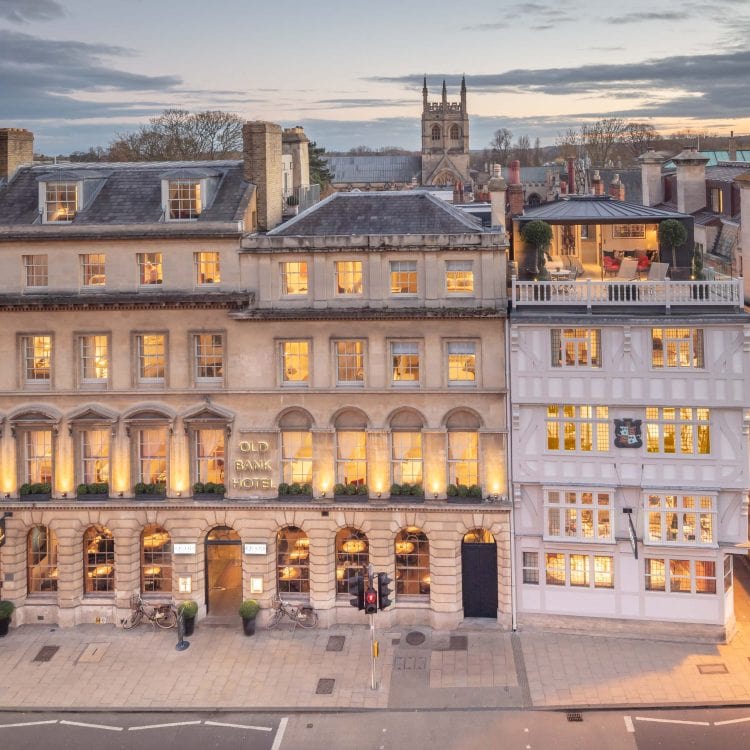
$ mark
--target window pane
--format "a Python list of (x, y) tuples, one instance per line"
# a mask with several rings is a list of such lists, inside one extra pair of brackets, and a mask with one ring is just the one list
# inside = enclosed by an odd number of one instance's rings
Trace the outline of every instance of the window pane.
[(417, 383), (419, 380), (419, 357), (418, 344), (410, 342), (391, 343), (392, 359), (392, 382)]
[(336, 273), (336, 293), (344, 295), (361, 295), (363, 290), (362, 283), (362, 263), (359, 261), (340, 261), (335, 263)]
[(570, 554), (570, 582), (571, 586), (589, 586), (589, 557), (586, 555)]
[(77, 183), (49, 182), (46, 185), (46, 222), (71, 222), (75, 217), (78, 205), (77, 196)]
[(399, 484), (422, 484), (422, 432), (393, 432), (391, 436), (392, 448), (392, 468), (393, 482)]
[(193, 432), (194, 458), (194, 481), (204, 484), (210, 482), (223, 485), (225, 476), (224, 472), (225, 460), (225, 429), (198, 429)]
[(23, 260), (25, 275), (25, 287), (46, 287), (48, 284), (48, 257), (45, 253), (38, 255), (24, 255)]
[(144, 334), (137, 337), (139, 352), (139, 375), (141, 380), (163, 380), (165, 377), (165, 337), (161, 334)]
[(165, 428), (160, 428), (141, 429), (138, 433), (138, 471), (137, 482), (148, 484), (166, 484), (167, 450), (167, 433)]
[(196, 369), (195, 376), (197, 380), (221, 380), (223, 376), (223, 335), (206, 333), (194, 335), (195, 353), (195, 365)]
[(87, 529), (84, 535), (83, 543), (84, 563), (84, 593), (113, 593), (115, 577), (115, 547), (113, 535), (107, 528), (94, 526)]
[(162, 253), (138, 253), (139, 279), (139, 284), (143, 286), (156, 285), (162, 284), (163, 280), (162, 257)]
[(478, 459), (478, 432), (464, 432), (450, 431), (448, 435), (448, 450), (449, 480), (450, 484), (470, 486), (479, 484)]
[(466, 384), (475, 382), (475, 377), (476, 363), (475, 344), (472, 342), (450, 342), (447, 347), (448, 355), (448, 378), (450, 382)]
[(170, 220), (188, 220), (198, 218), (202, 210), (201, 185), (200, 180), (185, 180), (170, 180), (168, 190), (168, 207)]
[(363, 567), (369, 566), (369, 543), (366, 535), (357, 529), (350, 527), (345, 527), (336, 534), (335, 544), (336, 556), (336, 594), (348, 594), (348, 579), (361, 572)]
[(52, 480), (52, 432), (48, 430), (29, 430), (23, 433), (24, 441), (24, 482), (32, 484), (51, 484)]
[(614, 588), (613, 563), (613, 558), (609, 556), (594, 556), (594, 584), (596, 588)]
[(366, 433), (362, 431), (337, 431), (337, 479), (340, 484), (363, 486), (367, 481), (367, 466)]
[(105, 265), (105, 254), (84, 254), (79, 256), (81, 265), (81, 282), (82, 286), (104, 286), (106, 282)]
[(282, 443), (282, 481), (288, 484), (296, 483), (303, 484), (312, 482), (312, 436), (311, 432), (291, 431), (285, 431), (281, 433)]
[(546, 583), (549, 585), (565, 585), (565, 555), (561, 553), (548, 553), (545, 555), (546, 571)]
[(309, 355), (309, 343), (306, 341), (289, 341), (281, 343), (282, 359), (282, 378), (283, 382), (294, 383), (304, 383), (308, 381)]
[(99, 382), (108, 380), (108, 339), (106, 335), (87, 335), (80, 337), (81, 377), (84, 382)]
[(394, 547), (395, 557), (396, 597), (408, 596), (429, 595), (431, 583), (429, 557), (429, 542), (426, 536), (420, 529), (413, 527), (408, 527), (397, 534)]
[(288, 593), (309, 593), (310, 585), (309, 540), (305, 532), (295, 526), (290, 526), (279, 531), (277, 535), (277, 589), (279, 594)]
[(80, 448), (81, 464), (80, 481), (85, 484), (104, 483), (109, 483), (109, 459), (110, 431), (106, 429), (95, 429), (91, 430), (83, 430), (80, 434)]
[(199, 285), (213, 284), (221, 282), (219, 252), (199, 252), (194, 254), (195, 262), (195, 283)]
[(27, 538), (27, 588), (29, 594), (48, 592), (54, 592), (58, 590), (58, 547), (57, 538), (54, 532), (45, 526), (35, 526), (29, 532)]
[(447, 293), (468, 294), (473, 293), (474, 289), (474, 282), (473, 265), (472, 261), (446, 261), (446, 289)]
[(160, 526), (149, 525), (144, 528), (141, 539), (141, 591), (146, 592), (172, 592), (172, 563), (171, 540), (169, 533)]
[(391, 294), (417, 294), (417, 266), (416, 261), (392, 261), (390, 264), (390, 282)]
[(360, 340), (353, 340), (349, 341), (338, 341), (335, 345), (337, 372), (337, 382), (342, 383), (363, 383), (364, 379), (363, 342)]
[(539, 569), (538, 552), (525, 552), (523, 554), (523, 583), (532, 584), (539, 584)]
[(646, 558), (644, 562), (645, 566), (645, 582), (646, 590), (655, 591), (666, 591), (666, 572), (665, 561), (662, 559), (654, 559)]
[(283, 295), (306, 295), (308, 292), (308, 271), (307, 262), (303, 261), (301, 262), (285, 262), (281, 263), (281, 282)]

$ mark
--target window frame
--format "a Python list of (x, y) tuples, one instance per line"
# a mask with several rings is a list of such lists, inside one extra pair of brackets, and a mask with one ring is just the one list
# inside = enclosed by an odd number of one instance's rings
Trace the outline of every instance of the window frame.
[[(368, 438), (366, 429), (336, 429), (335, 434), (335, 470), (336, 482), (344, 485), (353, 484), (357, 486), (367, 486), (368, 482)], [(364, 447), (364, 457), (360, 458), (350, 455), (346, 456), (342, 456), (342, 444), (341, 437), (342, 433), (353, 434), (360, 436), (362, 445), (360, 445), (360, 438), (357, 439), (357, 445), (352, 446), (354, 454), (360, 447)], [(359, 478), (354, 481), (347, 481), (346, 472), (347, 465), (354, 465), (357, 467), (356, 474), (363, 474), (363, 478)], [(362, 471), (360, 465), (364, 467)]]
[[(50, 484), (51, 488), (55, 487), (56, 469), (56, 449), (57, 427), (53, 423), (40, 423), (17, 425), (15, 433), (15, 442), (18, 483), (19, 487), (24, 484)], [(49, 457), (45, 454), (30, 454), (29, 449), (30, 445), (29, 436), (34, 433), (49, 433)], [(31, 476), (29, 469), (31, 465), (37, 463), (42, 464), (48, 458), (50, 475), (48, 483), (44, 478), (44, 473), (40, 474), (38, 479)]]
[[(182, 177), (175, 177), (164, 180), (165, 198), (164, 214), (166, 222), (192, 222), (198, 220), (206, 207), (206, 180), (198, 178)], [(191, 187), (190, 194), (186, 197), (181, 194), (184, 187)], [(185, 213), (188, 215), (174, 215)]]
[[(112, 363), (111, 352), (111, 332), (74, 332), (78, 388), (85, 390), (108, 389), (111, 384)], [(84, 357), (84, 345), (87, 339), (104, 338), (106, 347), (106, 364), (107, 374), (105, 378), (85, 378), (86, 367), (84, 363), (88, 360), (95, 362), (102, 358), (97, 353), (90, 357)], [(94, 341), (94, 350), (96, 353), (96, 345)]]
[[(545, 443), (544, 452), (553, 455), (569, 455), (573, 454), (588, 455), (594, 454), (603, 455), (611, 452), (611, 431), (609, 417), (609, 407), (601, 404), (590, 405), (586, 404), (549, 404), (545, 407)], [(565, 448), (566, 434), (565, 425), (573, 425), (575, 433), (575, 448)], [(590, 426), (591, 447), (590, 451), (581, 447), (585, 434), (582, 426)], [(557, 434), (558, 448), (550, 447), (552, 435), (550, 430), (553, 425), (557, 425)], [(591, 409), (592, 417), (580, 416), (582, 409)], [(574, 412), (573, 416), (565, 416), (564, 410), (572, 408)], [(557, 409), (559, 414), (555, 415), (550, 413), (551, 409)], [(601, 415), (598, 410), (605, 410), (605, 414)], [(602, 445), (606, 447), (593, 447)]]
[[(226, 485), (227, 433), (227, 423), (216, 423), (202, 422), (190, 424), (188, 430), (189, 435), (190, 471), (191, 489), (195, 483), (205, 484), (210, 482)], [(221, 453), (201, 455), (198, 450), (203, 444), (199, 438), (202, 431), (213, 431), (221, 433)], [(208, 474), (211, 470), (208, 465), (212, 460), (218, 465), (212, 470), (220, 472), (218, 479), (210, 479)], [(205, 477), (201, 470), (205, 466)]]
[[(424, 375), (422, 366), (424, 358), (423, 353), (423, 340), (419, 339), (388, 339), (387, 342), (390, 363), (389, 370), (389, 381), (390, 387), (397, 389), (408, 388), (417, 388), (421, 387)], [(408, 347), (412, 347), (416, 351), (407, 351), (399, 352), (400, 356), (408, 356), (412, 357), (416, 356), (416, 363), (417, 377), (414, 379), (402, 380), (398, 380), (394, 378), (395, 371), (398, 369), (395, 363), (396, 352), (394, 350), (395, 347)], [(407, 365), (405, 371), (411, 371), (415, 368), (411, 365)]]
[[(110, 486), (111, 493), (112, 461), (112, 450), (113, 446), (112, 431), (112, 425), (108, 424), (89, 422), (81, 422), (73, 425), (73, 434), (75, 441), (74, 449), (75, 461), (75, 485), (83, 484), (106, 483)], [(84, 441), (85, 436), (92, 432), (103, 432), (106, 436), (106, 454), (104, 458), (106, 462), (106, 479), (88, 479), (86, 475), (87, 462), (101, 460), (102, 456), (86, 456)]]
[[(479, 430), (473, 429), (449, 429), (446, 433), (446, 464), (448, 484), (452, 484), (456, 486), (461, 485), (468, 487), (476, 485), (481, 487), (481, 477), (482, 479), (480, 457), (481, 453), (480, 444), (480, 435)], [(451, 437), (456, 435), (471, 435), (473, 440), (475, 454), (473, 458), (453, 458), (452, 454)], [(474, 481), (458, 482), (457, 467), (461, 465), (473, 465)]]
[[(144, 525), (141, 531), (139, 539), (139, 568), (140, 590), (145, 596), (171, 594), (173, 590), (173, 578), (174, 562), (172, 550), (172, 538), (169, 532), (161, 525), (153, 523)], [(147, 537), (147, 532), (158, 540), (166, 534), (166, 539), (157, 547), (147, 551), (145, 542)]]
[[(54, 385), (55, 334), (51, 332), (25, 332), (17, 334), (17, 343), (20, 361), (19, 363), (20, 389), (39, 390), (51, 390)], [(46, 368), (37, 366), (37, 362), (42, 361), (46, 358), (48, 361), (46, 367), (47, 377), (30, 378), (28, 373), (38, 370), (42, 372)], [(48, 339), (47, 354), (45, 358), (45, 350), (43, 347), (39, 356), (36, 352), (36, 339)], [(33, 352), (29, 358), (29, 346), (30, 342), (33, 348)]]
[[(544, 527), (543, 538), (550, 541), (561, 542), (579, 542), (587, 544), (615, 544), (614, 513), (614, 492), (612, 488), (601, 487), (591, 488), (575, 488), (551, 486), (543, 488)], [(584, 513), (591, 513), (591, 536), (584, 533)], [(609, 531), (608, 535), (601, 535), (600, 530), (603, 524), (608, 525)], [(600, 496), (606, 496), (607, 504), (600, 504)], [(591, 503), (585, 502), (587, 494), (591, 496)], [(557, 516), (557, 523), (553, 524), (554, 511)], [(555, 495), (559, 496), (557, 503), (552, 499)], [(560, 533), (553, 533), (553, 525)], [(605, 515), (609, 517), (605, 521), (600, 517)], [(574, 533), (567, 533), (572, 528)], [(570, 502), (571, 495), (575, 501)]]
[[(446, 374), (446, 383), (449, 388), (474, 388), (478, 387), (479, 361), (478, 352), (480, 348), (480, 342), (476, 339), (452, 339), (444, 341), (444, 345)], [(473, 358), (473, 366), (467, 370), (466, 366), (469, 361), (465, 361), (460, 367), (457, 363), (456, 367), (451, 367), (451, 356), (457, 357), (462, 355)], [(450, 377), (452, 372), (473, 372), (473, 378), (469, 379), (458, 379)], [(453, 349), (460, 349), (460, 347), (471, 348), (471, 352), (450, 351)]]
[[(115, 553), (116, 549), (115, 537), (110, 529), (99, 524), (94, 524), (85, 529), (82, 537), (83, 545), (83, 590), (84, 597), (101, 596), (114, 597), (116, 592), (115, 583), (117, 558)], [(94, 585), (94, 578), (99, 578), (93, 574), (101, 567), (107, 567), (111, 568), (104, 576), (105, 585), (104, 589), (98, 588)], [(98, 550), (102, 542), (108, 542), (103, 551)], [(98, 548), (92, 552), (91, 547), (95, 542)], [(89, 532), (94, 532), (90, 541), (88, 541)]]
[[(168, 355), (169, 351), (169, 335), (168, 331), (157, 331), (137, 331), (133, 332), (133, 348), (134, 356), (133, 358), (135, 370), (134, 386), (137, 388), (157, 388), (161, 389), (166, 388), (168, 383), (169, 359)], [(152, 337), (161, 336), (163, 341), (163, 348), (162, 352), (163, 364), (163, 375), (155, 377), (147, 377), (143, 375), (144, 369), (143, 361), (145, 356), (143, 352), (144, 337)], [(159, 355), (149, 355), (155, 357)]]
[[(279, 272), (280, 294), (280, 298), (298, 299), (308, 297), (311, 291), (309, 262), (306, 258), (305, 260), (288, 260), (279, 262)], [(304, 275), (306, 287), (305, 292), (290, 292), (289, 278), (302, 278), (301, 266), (304, 266)], [(287, 267), (292, 265), (301, 267), (292, 273)], [(301, 280), (296, 283), (301, 285)]]
[[(189, 347), (191, 363), (191, 378), (194, 385), (198, 387), (205, 387), (220, 388), (225, 386), (226, 366), (227, 361), (226, 352), (226, 332), (222, 330), (191, 330), (189, 334)], [(217, 368), (216, 364), (201, 365), (201, 356), (205, 359), (212, 355), (206, 354), (200, 354), (198, 350), (201, 336), (220, 337), (220, 350), (221, 358), (219, 366), (222, 373), (218, 376), (200, 376), (200, 367), (211, 368)]]
[[(431, 554), (429, 538), (421, 527), (406, 526), (399, 529), (395, 536), (393, 546), (395, 576), (394, 599), (398, 605), (399, 600), (415, 601), (429, 599), (431, 587)], [(401, 548), (397, 545), (410, 543), (415, 546), (411, 549)], [(410, 583), (410, 588), (418, 587), (418, 591), (405, 590)], [(410, 576), (409, 571), (416, 571), (417, 576)]]
[[(476, 282), (475, 263), (474, 259), (446, 259), (444, 262), (444, 292), (446, 296), (453, 297), (476, 297)], [(470, 273), (471, 285), (469, 289), (467, 284), (459, 283), (461, 279), (454, 274)]]
[[(705, 370), (705, 337), (703, 328), (691, 327), (655, 327), (650, 329), (651, 345), (651, 366), (652, 370), (667, 371)], [(674, 348), (675, 364), (669, 364), (669, 348)], [(682, 364), (683, 354), (680, 350), (687, 347), (687, 364)], [(656, 331), (662, 332), (661, 338), (657, 338)], [(675, 335), (680, 332), (687, 332), (689, 335)], [(660, 348), (656, 345), (660, 340)], [(671, 331), (673, 335), (668, 335)]]
[[(422, 427), (417, 430), (413, 429), (402, 429), (392, 430), (390, 434), (389, 445), (389, 469), (391, 480), (391, 484), (400, 484), (418, 485), (424, 488), (424, 432)], [(419, 435), (419, 451), (420, 455), (418, 459), (410, 458), (405, 454), (397, 458), (395, 453), (396, 443), (396, 436), (405, 434)], [(410, 478), (405, 480), (403, 470), (403, 464), (406, 462), (415, 462), (419, 460), (419, 470), (420, 478), (418, 482)], [(397, 465), (401, 467), (397, 471)]]
[[(312, 385), (313, 340), (310, 338), (289, 338), (287, 339), (277, 339), (278, 362), (277, 369), (280, 387), (285, 388), (308, 388)], [(287, 373), (297, 374), (295, 363), (290, 361), (288, 368), (287, 363), (287, 357), (291, 359), (295, 357), (300, 359), (300, 368), (303, 356), (306, 356), (306, 373), (304, 379), (287, 379)], [(307, 352), (303, 355), (300, 349), (296, 354), (292, 352), (286, 353), (286, 347), (292, 344), (304, 344)]]
[[(643, 542), (645, 546), (677, 546), (691, 548), (718, 548), (718, 495), (714, 493), (696, 492), (692, 493), (682, 492), (665, 492), (661, 490), (643, 492), (644, 525)], [(708, 516), (711, 536), (711, 541), (702, 541), (703, 516)], [(695, 539), (690, 540), (685, 531), (691, 528), (685, 517), (690, 515), (694, 516), (692, 528)], [(658, 538), (654, 538), (656, 526), (652, 527), (652, 515), (659, 515)], [(710, 508), (701, 507), (705, 499), (710, 502)], [(675, 539), (668, 539), (671, 528), (675, 533)], [(687, 499), (692, 500), (694, 506), (685, 505)], [(674, 498), (674, 505), (669, 505), (669, 498)]]
[(540, 570), (539, 566), (540, 558), (540, 552), (537, 550), (522, 550), (522, 558), (521, 562), (522, 576), (522, 583), (529, 585), (540, 585)]
[[(419, 296), (419, 268), (418, 261), (414, 259), (400, 259), (396, 260), (389, 260), (388, 270), (389, 276), (389, 296), (400, 298), (407, 297), (411, 298)], [(394, 275), (401, 280), (397, 283), (394, 283)], [(408, 268), (393, 268), (396, 266), (408, 266)], [(406, 285), (406, 291), (404, 291), (404, 285)], [(403, 279), (401, 275), (406, 275)]]
[[(281, 483), (290, 484), (311, 484), (313, 480), (313, 453), (314, 447), (312, 439), (313, 435), (311, 429), (285, 429), (281, 428), (279, 438), (279, 467)], [(297, 446), (290, 445), (286, 442), (285, 435), (303, 435)], [(295, 461), (300, 463), (305, 470), (304, 474), (294, 470)], [(286, 452), (293, 448), (297, 449), (293, 455)], [(309, 442), (309, 458), (305, 453)]]
[[(24, 274), (23, 284), (24, 290), (34, 291), (32, 290), (47, 289), (49, 286), (49, 258), (47, 253), (22, 254), (22, 262)], [(36, 280), (37, 276), (43, 277), (44, 284), (29, 283), (31, 279)], [(42, 263), (34, 263), (34, 259), (44, 259)], [(33, 269), (43, 269), (43, 271), (38, 272)]]
[[(193, 283), (195, 287), (204, 289), (218, 287), (221, 283), (221, 253), (218, 251), (210, 251), (202, 250), (193, 252), (194, 270), (194, 274)], [(212, 280), (205, 280), (210, 272), (205, 269), (214, 268)], [(213, 256), (212, 260), (202, 256)], [(204, 280), (200, 280), (202, 276)]]
[[(646, 414), (645, 422), (646, 446), (646, 455), (685, 456), (705, 457), (713, 455), (711, 448), (711, 409), (703, 407), (651, 407), (647, 406), (645, 410)], [(682, 445), (683, 428), (687, 430), (690, 435), (691, 451), (678, 450)], [(674, 450), (670, 451), (665, 450), (667, 437), (670, 431), (673, 435), (674, 443)], [(708, 442), (708, 451), (701, 451), (701, 433), (706, 435)], [(691, 411), (691, 417), (683, 418), (681, 411)], [(665, 416), (665, 411), (675, 410), (674, 417)], [(700, 419), (703, 412), (707, 413), (705, 419)]]
[[(370, 544), (367, 535), (358, 528), (351, 526), (344, 526), (337, 531), (334, 540), (336, 593), (337, 599), (349, 594), (349, 578), (361, 572), (363, 567), (367, 567), (370, 561)], [(348, 542), (355, 543), (351, 551), (347, 551), (342, 548)], [(358, 550), (363, 542), (364, 549)]]
[[(719, 567), (714, 559), (701, 559), (682, 557), (675, 555), (649, 555), (644, 557), (643, 574), (643, 583), (645, 595), (662, 594), (714, 595), (723, 595), (723, 591), (719, 586), (719, 572), (723, 575), (723, 570), (719, 571)], [(713, 565), (714, 571), (714, 576), (697, 575), (697, 563)], [(651, 562), (662, 563), (664, 569), (663, 576), (659, 573), (651, 570)], [(672, 587), (675, 581), (684, 581), (689, 580), (689, 589)], [(707, 590), (699, 590), (698, 581), (713, 581), (713, 591), (709, 583)], [(680, 571), (674, 563), (688, 563), (688, 574), (684, 576), (684, 568)], [(653, 579), (659, 580), (663, 577), (663, 585), (651, 586)]]
[[(138, 290), (159, 289), (163, 288), (164, 282), (164, 263), (163, 252), (142, 252), (136, 253), (137, 281)], [(157, 278), (150, 282), (147, 277), (153, 275), (149, 270), (148, 274), (146, 268), (156, 269), (157, 273)], [(158, 259), (153, 261), (149, 259), (151, 257)]]
[(551, 359), (550, 364), (553, 369), (602, 369), (601, 329), (580, 327), (572, 328), (556, 328), (550, 328), (550, 351)]
[[(94, 253), (79, 253), (79, 264), (80, 272), (79, 283), (81, 288), (89, 291), (106, 288), (106, 253), (102, 252)], [(92, 281), (95, 277), (98, 281)], [(97, 278), (101, 276), (101, 281)]]
[[(131, 468), (133, 485), (140, 484), (155, 484), (164, 486), (164, 495), (169, 491), (170, 463), (170, 454), (171, 446), (170, 433), (171, 427), (166, 421), (160, 420), (146, 421), (144, 420), (132, 426), (131, 431)], [(162, 460), (160, 455), (154, 453), (146, 455), (142, 451), (143, 443), (143, 433), (147, 431), (158, 431), (163, 431), (164, 445), (164, 460), (163, 480), (150, 481), (150, 475), (147, 479), (143, 472), (145, 464)]]
[(612, 225), (612, 239), (645, 239), (646, 225), (642, 223), (621, 223)]
[[(340, 259), (334, 261), (334, 296), (342, 298), (364, 297), (365, 281), (365, 265), (363, 261), (359, 259)], [(351, 291), (346, 291), (347, 287), (343, 286), (339, 283), (342, 278), (342, 271), (339, 266), (350, 265), (352, 268), (346, 272), (346, 275), (351, 275)], [(357, 289), (356, 272), (355, 266), (359, 266), (359, 289)]]
[[(309, 548), (310, 544), (309, 535), (300, 527), (292, 525), (287, 525), (278, 529), (276, 533), (276, 551), (275, 580), (277, 593), (288, 595), (292, 598), (296, 598), (295, 595), (309, 596), (311, 584)], [(299, 568), (299, 577), (284, 577), (283, 573), (286, 568)], [(282, 535), (287, 532), (293, 535), (292, 539), (283, 538), (286, 549), (281, 550)], [(293, 549), (289, 550), (288, 546), (289, 541), (294, 541)]]
[[(56, 595), (58, 591), (58, 570), (59, 544), (55, 530), (44, 524), (36, 524), (30, 527), (26, 536), (26, 588), (28, 596), (33, 597), (48, 595)], [(32, 543), (32, 535), (34, 531), (44, 529), (44, 547), (34, 550)], [(32, 574), (34, 569), (38, 571), (37, 575)], [(46, 558), (49, 562), (43, 563)]]
[[(71, 224), (81, 208), (82, 182), (74, 180), (48, 180), (39, 183), (39, 195), (43, 224)], [(58, 205), (63, 206), (72, 204), (73, 208), (72, 212), (65, 211), (66, 218), (60, 219), (50, 218), (50, 206)], [(57, 199), (50, 197), (53, 191), (56, 191)], [(70, 197), (71, 191), (73, 196), (72, 201)], [(65, 197), (61, 197), (64, 193)]]
[[(616, 562), (614, 554), (600, 554), (596, 552), (548, 551), (544, 553), (545, 572), (543, 585), (570, 590), (608, 591), (614, 591), (616, 587)], [(608, 570), (597, 569), (597, 561), (609, 560)], [(550, 558), (555, 558), (559, 564), (551, 569), (550, 564)], [(582, 576), (578, 581), (574, 574)], [(581, 566), (582, 561), (585, 565)]]
[[(365, 386), (366, 372), (366, 340), (362, 338), (341, 338), (332, 340), (333, 356), (333, 369), (336, 386), (341, 387), (363, 388)], [(340, 378), (341, 368), (340, 361), (342, 357), (355, 358), (355, 363), (354, 367), (345, 366), (346, 370), (355, 370), (355, 375), (361, 372), (361, 377), (349, 380)], [(361, 351), (352, 353), (347, 352), (341, 353), (338, 348), (343, 344), (359, 344)], [(356, 358), (361, 362), (356, 366)]]

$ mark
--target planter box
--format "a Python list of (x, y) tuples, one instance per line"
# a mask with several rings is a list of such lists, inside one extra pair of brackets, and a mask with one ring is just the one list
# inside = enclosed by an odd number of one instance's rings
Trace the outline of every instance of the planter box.
[(333, 500), (338, 503), (342, 502), (345, 503), (367, 503), (369, 499), (368, 495), (354, 495), (345, 494), (341, 495), (334, 495)]
[(81, 500), (86, 501), (86, 500), (99, 501), (109, 499), (109, 493), (87, 493), (85, 494), (78, 494), (76, 497), (77, 500)]
[(166, 500), (166, 495), (162, 494), (137, 494), (134, 496), (134, 500), (141, 501), (153, 501), (158, 502)]
[(28, 494), (19, 496), (20, 501), (25, 502), (40, 502), (49, 501), (51, 498), (51, 493), (42, 493), (40, 494)]
[(193, 493), (193, 500), (210, 501), (223, 501), (225, 497), (225, 493)]
[(278, 495), (278, 501), (308, 502), (313, 499), (312, 495), (306, 494), (299, 494), (295, 495), (291, 494), (284, 495)]

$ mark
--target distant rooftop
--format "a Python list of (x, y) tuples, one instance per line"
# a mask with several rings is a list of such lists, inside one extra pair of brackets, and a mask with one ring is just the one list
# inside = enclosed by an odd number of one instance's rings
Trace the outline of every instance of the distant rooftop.
[(420, 182), (422, 165), (421, 156), (397, 155), (365, 155), (361, 156), (327, 156), (323, 157), (333, 175), (332, 184), (377, 183), (409, 183), (414, 179)]
[(517, 217), (517, 221), (524, 222), (535, 220), (541, 220), (554, 223), (594, 223), (647, 222), (659, 221), (669, 218), (687, 218), (687, 215), (672, 211), (649, 207), (634, 203), (617, 200), (609, 196), (568, 196), (556, 201), (525, 210), (522, 216)]

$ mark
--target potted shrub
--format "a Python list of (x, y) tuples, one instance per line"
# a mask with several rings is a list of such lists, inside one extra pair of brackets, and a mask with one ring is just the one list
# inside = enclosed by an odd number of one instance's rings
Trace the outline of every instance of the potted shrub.
[(243, 625), (243, 631), (246, 636), (250, 636), (254, 634), (255, 630), (255, 623), (257, 615), (260, 609), (259, 603), (254, 599), (248, 599), (243, 601), (239, 609), (239, 613), (242, 619)]
[(178, 603), (178, 614), (182, 615), (184, 626), (184, 636), (192, 636), (194, 632), (195, 619), (198, 611), (198, 604), (193, 600), (186, 600)]
[(108, 495), (109, 491), (109, 485), (105, 482), (99, 483), (82, 483), (77, 486), (77, 498), (86, 498), (89, 496), (97, 496)]
[(9, 628), (11, 617), (15, 609), (15, 605), (10, 600), (0, 600), (0, 637), (7, 635)]
[(152, 483), (147, 483), (139, 482), (134, 485), (134, 492), (136, 499), (146, 499), (150, 500), (155, 499), (164, 499), (166, 492), (166, 485), (164, 482)]
[(224, 483), (205, 482), (207, 483), (197, 482), (193, 484), (193, 494), (195, 498), (210, 499), (221, 499), (225, 496), (226, 489)]
[(49, 500), (51, 496), (51, 487), (50, 483), (24, 483), (19, 489), (19, 494), (23, 500), (30, 501)]

